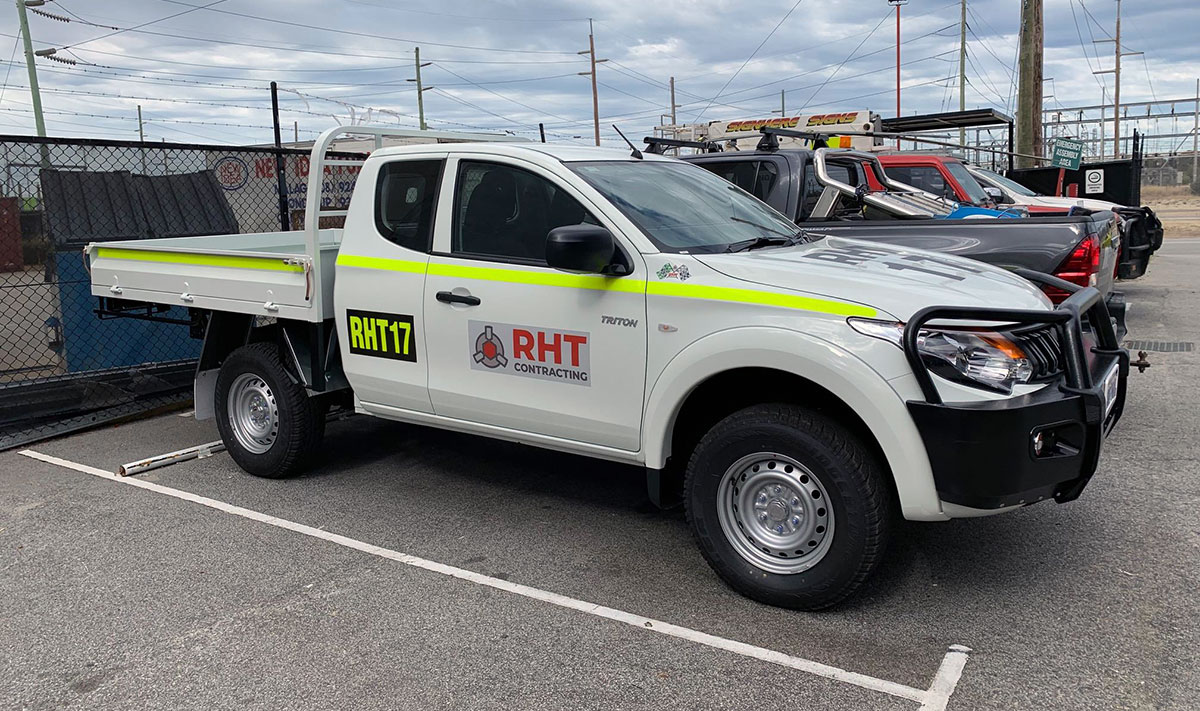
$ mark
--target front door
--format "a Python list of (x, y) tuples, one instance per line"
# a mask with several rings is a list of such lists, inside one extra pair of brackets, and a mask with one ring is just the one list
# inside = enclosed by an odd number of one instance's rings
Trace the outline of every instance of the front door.
[(548, 267), (544, 261), (546, 233), (554, 227), (590, 222), (614, 229), (586, 206), (584, 199), (539, 167), (521, 162), (450, 160), (456, 180), (449, 230), (440, 222), (425, 284), (424, 317), (429, 355), (429, 391), (435, 414), (450, 418), (629, 451), (639, 449), (646, 352), (644, 265), (634, 250), (621, 248), (632, 273), (622, 277), (568, 274)]

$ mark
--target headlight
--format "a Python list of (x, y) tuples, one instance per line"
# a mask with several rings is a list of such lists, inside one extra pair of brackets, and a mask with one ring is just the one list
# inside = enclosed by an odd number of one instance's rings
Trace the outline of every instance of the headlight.
[[(1033, 372), (1032, 364), (1024, 351), (1007, 335), (1002, 332), (984, 329), (947, 329), (931, 327), (920, 329), (917, 340), (917, 347), (922, 359), (930, 371), (948, 380), (1005, 394), (1011, 394), (1015, 384), (1029, 382)], [(862, 334), (890, 342), (902, 348), (905, 323), (852, 318), (847, 321), (852, 328)]]

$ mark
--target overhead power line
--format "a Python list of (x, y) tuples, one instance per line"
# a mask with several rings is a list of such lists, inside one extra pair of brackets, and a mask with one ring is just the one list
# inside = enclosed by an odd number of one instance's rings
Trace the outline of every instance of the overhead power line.
[[(426, 46), (434, 46), (458, 49), (509, 53), (532, 54), (571, 55), (575, 52), (560, 51), (501, 48), (434, 42), (426, 40), (395, 37), (371, 33), (367, 33), (315, 25), (227, 10), (220, 9), (209, 11), (216, 13), (288, 26), (351, 36)], [(187, 12), (203, 9), (210, 9), (211, 5), (197, 6), (177, 0), (159, 0), (166, 3), (193, 8)]]
[(106, 34), (69, 45), (70, 46), (77, 46), (94, 42), (127, 32), (139, 31), (141, 28), (161, 22), (193, 12), (226, 2), (226, 0), (215, 0), (203, 6), (189, 6), (190, 9), (179, 12), (127, 28), (112, 28), (115, 30)]
[[(159, 57), (148, 57), (130, 54), (126, 52), (114, 52), (89, 48), (77, 50), (86, 53), (171, 65), (226, 69), (233, 71), (246, 71), (280, 73), (335, 73), (369, 71), (386, 71), (411, 67), (411, 58), (325, 52), (317, 50), (293, 50), (321, 54), (325, 54), (375, 60), (380, 59), (402, 60), (404, 64), (386, 65), (375, 64), (369, 67), (305, 68), (272, 67), (222, 64), (217, 66), (210, 62), (190, 62)], [(584, 60), (574, 59), (550, 60), (484, 60), (462, 59), (434, 59), (443, 64), (523, 65), (580, 64)], [(239, 43), (239, 45), (258, 48), (292, 50), (293, 48), (282, 48), (268, 47), (258, 44)], [(203, 42), (220, 42), (204, 38), (186, 37), (183, 38)], [(18, 35), (0, 32), (0, 36), (18, 39)], [(45, 40), (48, 44), (61, 46), (63, 44), (52, 40)], [(148, 69), (144, 69), (140, 71), (155, 71)]]
[[(831, 63), (823, 66), (756, 85), (725, 93), (722, 97), (728, 100), (740, 94), (823, 72), (827, 69), (837, 66), (837, 63)], [(614, 60), (610, 60), (605, 66), (612, 65), (608, 69), (626, 74), (618, 69), (629, 70), (627, 76), (659, 89), (666, 89), (667, 85)], [(717, 97), (703, 97), (679, 88), (677, 79), (677, 93), (695, 99), (695, 101), (679, 105), (682, 107), (691, 106), (710, 101), (714, 104), (749, 112), (758, 111), (741, 105), (713, 100)], [(957, 23), (953, 23), (915, 37), (904, 40), (902, 46), (939, 34), (953, 28), (957, 28)], [(852, 61), (858, 61), (891, 50), (891, 46), (859, 55)], [(742, 104), (769, 96), (773, 98), (778, 95), (773, 93), (769, 95), (760, 95), (735, 99)], [(903, 63), (903, 66), (941, 56), (945, 53)], [(875, 71), (857, 74), (832, 81), (839, 82), (845, 79), (862, 77)], [(791, 87), (788, 91), (802, 90), (812, 88), (817, 85), (810, 85), (801, 87)], [(850, 37), (859, 37), (864, 33), (858, 33)]]
[[(831, 39), (823, 42), (812, 44), (805, 43), (803, 48), (798, 50), (791, 49), (775, 53), (757, 54), (746, 66), (771, 59), (796, 57), (824, 47), (837, 44), (845, 40), (856, 39), (872, 31), (868, 30), (864, 32), (856, 32)], [(949, 3), (920, 13), (905, 15), (909, 22), (921, 17), (939, 14), (945, 9), (958, 6), (960, 0), (953, 0)], [(677, 82), (709, 75), (709, 70), (690, 75), (677, 76)], [(953, 23), (952, 27), (957, 27), (957, 23)]]
[(536, 113), (562, 120), (569, 120), (561, 116), (541, 110), (502, 94), (483, 85), (475, 82), (456, 72), (448, 68), (432, 63), (438, 68), (465, 82), (499, 98), (527, 109)]
[[(185, 104), (244, 109), (256, 111), (265, 111), (267, 107), (208, 100), (130, 95), (79, 89), (51, 88), (42, 87), (41, 92), (46, 93), (118, 99)], [(324, 117), (332, 116), (329, 112), (318, 112), (281, 106), (279, 110), (284, 112)], [(26, 86), (13, 84), (13, 88), (29, 88)], [(334, 100), (314, 96), (314, 98), (330, 101)], [(377, 109), (379, 107), (364, 107)]]
[(543, 22), (547, 23), (570, 22), (586, 22), (588, 17), (570, 18), (543, 18), (531, 17), (493, 16), (459, 15), (400, 7), (390, 4), (380, 4), (368, 2), (364, 0), (346, 0), (352, 3), (401, 12), (458, 19), (478, 21)]
[[(163, 122), (245, 128), (272, 129), (272, 125), (260, 125), (181, 119), (156, 119), (157, 122)], [(97, 114), (82, 112), (47, 109), (43, 113), (57, 115), (65, 115), (116, 120), (137, 121), (136, 116), (128, 116)], [(0, 108), (1, 111), (32, 113), (32, 109)], [(299, 129), (303, 132), (316, 134), (318, 131), (307, 129)]]
[(747, 58), (729, 78), (705, 108), (698, 113), (693, 120), (698, 121), (711, 106), (714, 101), (722, 95), (724, 91), (754, 57), (758, 52), (783, 24), (804, 0), (796, 0), (796, 1), (757, 46)]
[(0, 103), (2, 101), (8, 85), (8, 81), (12, 68), (15, 63), (13, 60), (17, 49), (20, 43), (19, 37), (14, 43), (7, 66), (7, 67), (3, 84), (0, 84)]
[[(824, 66), (769, 81), (754, 86), (736, 90), (725, 94), (726, 99), (742, 93), (780, 84), (795, 79), (816, 74), (838, 65), (838, 63), (831, 63)], [(956, 22), (918, 36), (903, 41), (900, 45), (907, 45), (932, 36), (936, 36), (952, 28), (957, 28)], [(853, 61), (857, 61), (894, 50), (894, 45), (875, 50), (854, 57)], [(787, 89), (791, 91), (796, 89)]]
[(889, 10), (871, 31), (858, 44), (851, 52), (817, 88), (801, 106), (802, 109), (808, 106), (811, 102), (820, 92), (845, 65), (854, 58), (858, 51), (866, 43), (891, 15)]
[[(604, 120), (632, 120), (642, 118), (656, 118), (660, 112), (639, 111), (629, 112), (600, 117)], [(889, 66), (869, 69), (852, 75), (847, 75), (831, 80), (829, 84), (839, 83), (875, 74), (886, 69), (893, 68)], [(931, 55), (903, 62), (902, 66), (908, 66), (931, 60), (939, 59), (949, 54), (957, 54), (958, 48)], [(766, 99), (778, 100), (778, 93), (770, 93), (747, 98), (746, 101)], [(808, 85), (789, 88), (788, 91), (801, 91), (819, 86), (819, 82)], [(699, 100), (682, 104), (681, 108), (694, 107), (705, 102), (707, 97)], [(577, 125), (591, 122), (587, 120), (580, 120), (565, 124), (551, 124), (555, 127), (564, 127), (570, 125)], [(841, 100), (848, 101), (858, 97), (849, 97)], [(938, 78), (937, 82), (945, 81)], [(888, 91), (895, 91), (894, 87)]]

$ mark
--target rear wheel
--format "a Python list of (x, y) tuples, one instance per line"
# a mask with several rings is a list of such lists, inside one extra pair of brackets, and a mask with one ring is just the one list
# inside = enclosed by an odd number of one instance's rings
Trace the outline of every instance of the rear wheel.
[(307, 466), (320, 445), (324, 430), (324, 408), (308, 396), (303, 386), (293, 381), (284, 367), (277, 346), (269, 343), (256, 343), (237, 349), (222, 364), (217, 378), (215, 407), (218, 428), (227, 450), (238, 465), (253, 476), (278, 478), (297, 473)]
[(807, 408), (786, 404), (754, 405), (720, 420), (701, 440), (688, 465), (685, 496), (689, 523), (707, 561), (729, 586), (755, 600), (784, 607), (813, 610), (831, 606), (853, 593), (871, 574), (881, 559), (889, 532), (891, 501), (871, 452), (845, 427)]

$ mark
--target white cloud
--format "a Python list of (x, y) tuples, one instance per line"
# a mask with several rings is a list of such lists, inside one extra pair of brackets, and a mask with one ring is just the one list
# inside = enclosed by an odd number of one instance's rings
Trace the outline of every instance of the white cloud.
[[(617, 121), (632, 135), (647, 132), (667, 110), (667, 79), (676, 76), (681, 118), (700, 112), (795, 0), (695, 2), (691, 0), (554, 2), (525, 0), (395, 3), (388, 0), (230, 0), (213, 8), (314, 26), (310, 29), (199, 10), (142, 29), (87, 43), (107, 30), (30, 15), (36, 48), (82, 43), (75, 55), (98, 66), (70, 67), (38, 60), (45, 106), (52, 133), (137, 137), (136, 106), (141, 103), (151, 137), (185, 141), (264, 142), (270, 140), (269, 81), (317, 97), (332, 97), (373, 109), (376, 120), (414, 124), (413, 50), (418, 42), (425, 66), (427, 120), (436, 128), (477, 127), (534, 133), (540, 120), (556, 138), (590, 134), (591, 106), (586, 70), (587, 16), (594, 16), (598, 55), (611, 60), (599, 69), (603, 125)], [(779, 104), (779, 89), (787, 89), (789, 109), (808, 101), (815, 110), (870, 108), (888, 116), (894, 101), (894, 26), (886, 4), (846, 0), (805, 0), (705, 114), (705, 119), (771, 112)], [(1192, 36), (1200, 18), (1196, 3), (1180, 0), (1125, 4), (1125, 44), (1148, 55), (1128, 58), (1123, 100), (1151, 99), (1151, 85), (1158, 98), (1191, 96), (1200, 65)], [(903, 8), (904, 113), (957, 108), (957, 83), (942, 81), (957, 73), (958, 4), (949, 0), (917, 0)], [(1084, 58), (1085, 50), (1109, 66), (1105, 45), (1092, 45), (1112, 22), (1112, 3), (1088, 3), (1094, 21), (1083, 13), (1080, 0), (1046, 0), (1046, 76), (1054, 76), (1054, 105), (1099, 104), (1101, 91)], [(967, 106), (1005, 106), (1011, 93), (1018, 6), (1013, 0), (971, 0)], [(129, 27), (187, 9), (167, 0), (111, 0), (99, 6), (75, 0), (44, 6), (59, 15), (70, 11), (96, 23)], [(24, 67), (17, 52), (0, 106), (0, 122), (15, 132), (33, 132)], [(331, 113), (349, 119), (347, 106), (284, 92), (284, 125), (297, 121), (304, 132), (327, 128)], [(14, 43), (15, 17), (4, 12), (0, 40)], [(177, 123), (173, 120), (246, 124), (242, 127)], [(873, 28), (859, 51), (821, 86)]]

